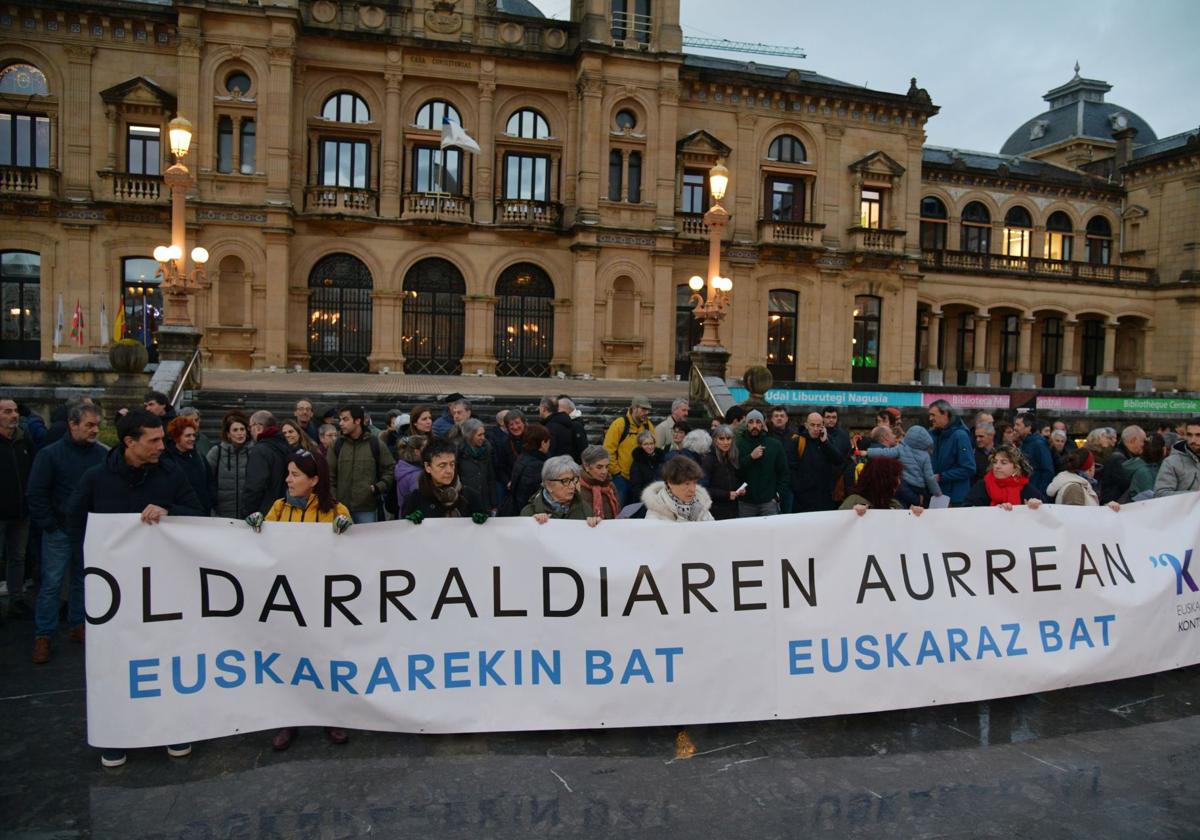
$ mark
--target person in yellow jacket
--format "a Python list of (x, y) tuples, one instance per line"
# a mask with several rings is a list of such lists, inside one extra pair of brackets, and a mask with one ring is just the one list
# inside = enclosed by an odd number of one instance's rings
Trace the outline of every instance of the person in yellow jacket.
[(635, 396), (627, 413), (615, 419), (606, 432), (603, 445), (610, 455), (610, 474), (623, 505), (634, 500), (627, 499), (634, 451), (637, 447), (637, 436), (644, 431), (654, 432), (654, 425), (648, 420), (651, 407), (649, 399), (643, 396)]
[[(258, 532), (264, 521), (287, 522), (331, 523), (336, 534), (344, 533), (352, 522), (349, 510), (332, 498), (328, 465), (322, 455), (298, 449), (289, 456), (286, 481), (287, 495), (275, 501), (265, 517), (257, 511), (247, 518), (246, 522)], [(275, 750), (285, 750), (298, 733), (298, 727), (284, 727), (273, 736), (272, 745)], [(345, 744), (349, 737), (345, 729), (337, 727), (325, 727), (327, 737), (335, 744)]]

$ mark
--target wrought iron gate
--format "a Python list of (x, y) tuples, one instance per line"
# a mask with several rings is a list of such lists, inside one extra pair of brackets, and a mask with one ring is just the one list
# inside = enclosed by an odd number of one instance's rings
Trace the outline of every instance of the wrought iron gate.
[(368, 373), (372, 338), (372, 279), (369, 269), (358, 259), (348, 254), (340, 253), (325, 257), (315, 265), (309, 277), (308, 344), (310, 370), (318, 372)]
[(416, 263), (405, 275), (402, 326), (402, 347), (405, 359), (404, 367), (407, 374), (430, 374), (461, 375), (465, 341), (465, 281), (460, 271), (449, 261), (438, 258), (428, 258)]
[(497, 302), (495, 311), (494, 350), (497, 361), (496, 375), (544, 377), (550, 376), (554, 329), (553, 284), (546, 272), (537, 266), (529, 263), (519, 263), (508, 268), (501, 274), (496, 287)]

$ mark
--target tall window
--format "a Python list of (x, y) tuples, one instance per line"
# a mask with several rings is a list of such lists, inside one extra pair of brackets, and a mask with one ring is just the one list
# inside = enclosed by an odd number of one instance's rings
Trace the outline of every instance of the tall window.
[(860, 227), (864, 228), (881, 229), (883, 199), (881, 191), (872, 189), (862, 189), (860, 199)]
[(1094, 386), (1098, 378), (1103, 372), (1105, 341), (1105, 327), (1103, 322), (1098, 320), (1086, 320), (1082, 322), (1081, 384), (1088, 386)]
[(241, 123), (240, 144), (240, 170), (242, 174), (253, 174), (256, 170), (256, 121), (252, 119), (243, 119)]
[(549, 179), (550, 161), (549, 156), (517, 153), (507, 153), (504, 158), (504, 199), (521, 199), (545, 202), (549, 201), (550, 191)]
[(960, 386), (965, 385), (974, 359), (975, 333), (975, 317), (973, 312), (963, 312), (958, 316), (957, 323), (956, 348), (956, 383)]
[(681, 200), (681, 212), (688, 214), (702, 214), (708, 211), (709, 205), (709, 196), (707, 182), (707, 173), (702, 170), (684, 170)]
[(768, 149), (767, 160), (788, 163), (807, 163), (807, 155), (803, 143), (797, 138), (791, 135), (781, 135), (773, 140)]
[(1000, 354), (1000, 387), (1006, 387), (1011, 384), (1012, 378), (1018, 362), (1019, 333), (1020, 325), (1019, 317), (1015, 315), (1004, 316), (1002, 323)]
[(461, 196), (463, 189), (463, 158), (461, 150), (454, 148), (441, 149), (435, 146), (416, 146), (413, 151), (413, 192), (442, 192)]
[(20, 251), (0, 252), (0, 351), (0, 358), (15, 359), (38, 359), (40, 355), (40, 254)]
[(929, 196), (922, 199), (920, 218), (920, 231), (921, 249), (926, 250), (940, 251), (946, 249), (948, 222), (948, 214), (944, 203), (936, 197)]
[(124, 306), (125, 337), (136, 339), (145, 345), (151, 362), (157, 361), (157, 339), (158, 329), (161, 324), (163, 301), (161, 289), (161, 278), (157, 276), (158, 264), (150, 257), (131, 257), (122, 260), (122, 287)]
[(881, 298), (874, 296), (856, 295), (853, 313), (854, 322), (852, 344), (852, 382), (877, 383), (879, 379), (879, 361), (881, 314)]
[(1030, 257), (1030, 247), (1032, 232), (1032, 219), (1028, 210), (1021, 206), (1017, 206), (1010, 209), (1005, 217), (1004, 240), (1004, 254), (1011, 257)]
[(766, 182), (764, 217), (772, 221), (786, 221), (803, 222), (805, 217), (805, 184), (803, 179), (769, 176)]
[(322, 111), (322, 118), (330, 121), (346, 123), (367, 123), (371, 121), (369, 107), (363, 99), (354, 93), (343, 91), (332, 95), (325, 102)]
[(620, 201), (621, 197), (623, 180), (623, 156), (619, 150), (614, 149), (609, 152), (608, 197), (610, 201)]
[(1112, 235), (1111, 226), (1107, 219), (1101, 216), (1095, 216), (1087, 223), (1086, 232), (1087, 260), (1090, 264), (1107, 265), (1111, 263)]
[(465, 341), (465, 280), (456, 266), (444, 259), (434, 257), (421, 260), (406, 273), (403, 286), (402, 347), (405, 357), (405, 373), (461, 375)]
[(1042, 388), (1049, 388), (1054, 387), (1055, 377), (1061, 370), (1064, 337), (1063, 320), (1058, 317), (1051, 317), (1044, 320), (1041, 342), (1041, 362)]
[(528, 139), (547, 139), (551, 136), (548, 123), (540, 113), (533, 109), (526, 108), (517, 111), (509, 118), (506, 128), (506, 133), (512, 136)]
[(618, 149), (612, 149), (609, 155), (609, 182), (608, 197), (610, 201), (622, 201), (622, 187), (625, 187), (624, 200), (630, 203), (641, 203), (642, 153), (638, 151), (624, 152)]
[[(692, 365), (690, 357), (691, 350), (701, 341), (703, 329), (701, 324), (694, 314), (694, 309), (691, 300), (692, 291), (687, 284), (678, 284), (676, 288), (675, 327), (675, 374), (684, 380), (688, 377)], [(706, 298), (708, 289), (706, 284), (699, 293), (701, 297)]]
[(990, 243), (991, 223), (990, 214), (985, 205), (980, 202), (971, 202), (963, 209), (961, 227), (961, 250), (970, 253), (985, 254), (990, 253)]
[(461, 116), (455, 107), (444, 100), (430, 100), (422, 105), (418, 111), (415, 122), (416, 127), (431, 130), (441, 130), (444, 118), (448, 117), (451, 121), (462, 125)]
[(222, 115), (218, 120), (217, 143), (217, 171), (223, 173), (231, 173), (233, 169), (233, 142), (234, 138), (232, 117)]
[(369, 184), (369, 144), (365, 141), (357, 141), (323, 138), (320, 142), (320, 154), (319, 167), (321, 175), (321, 185), (366, 189)]
[(127, 172), (131, 174), (156, 175), (161, 174), (161, 128), (153, 126), (129, 125), (127, 136)]
[(798, 293), (794, 291), (775, 289), (770, 291), (769, 296), (767, 335), (767, 365), (776, 379), (782, 381), (795, 381), (795, 360), (797, 328)]
[(1045, 241), (1044, 255), (1046, 259), (1068, 261), (1072, 259), (1073, 243), (1073, 225), (1069, 216), (1061, 211), (1056, 211), (1047, 219)]
[(612, 0), (612, 37), (616, 40), (633, 40), (640, 43), (648, 43), (650, 39), (651, 21), (650, 0)]
[(641, 203), (642, 157), (642, 153), (638, 151), (631, 151), (628, 156), (628, 170), (627, 179), (628, 183), (627, 200), (631, 203)]
[(49, 118), (41, 115), (7, 112), (0, 112), (0, 165), (36, 168), (45, 168), (49, 166), (50, 137), (50, 125)]

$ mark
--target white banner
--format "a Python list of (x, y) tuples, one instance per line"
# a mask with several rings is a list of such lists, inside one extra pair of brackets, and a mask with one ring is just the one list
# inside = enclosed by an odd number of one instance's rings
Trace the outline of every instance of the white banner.
[(152, 746), (286, 726), (313, 725), (428, 733), (666, 725), (855, 713), (1023, 694), (1171, 669), (1200, 662), (1200, 598), (1189, 562), (1200, 532), (1199, 496), (1193, 494), (1128, 506), (1118, 514), (1104, 508), (978, 509), (908, 512), (837, 512), (688, 525), (642, 521), (537, 524), (530, 519), (363, 524), (338, 537), (328, 525), (267, 523), (259, 535), (238, 521), (172, 518), (150, 527), (132, 515), (91, 517), (86, 541), (89, 742), (100, 747)]

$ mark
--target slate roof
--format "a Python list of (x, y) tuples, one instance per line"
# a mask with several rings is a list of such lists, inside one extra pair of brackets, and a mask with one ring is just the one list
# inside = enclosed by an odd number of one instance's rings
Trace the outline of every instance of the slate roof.
[(870, 90), (862, 86), (820, 75), (812, 71), (794, 68), (763, 64), (755, 62), (713, 57), (705, 55), (688, 54), (684, 55), (684, 67), (699, 69), (751, 74), (773, 79), (786, 80), (791, 73), (799, 73), (799, 82), (804, 83), (843, 87), (863, 91)]
[(1200, 129), (1192, 129), (1141, 146), (1135, 147), (1132, 153), (1132, 159), (1136, 161), (1145, 158), (1182, 148), (1190, 144), (1194, 145), (1200, 143)]
[(539, 18), (545, 18), (544, 13), (528, 0), (497, 0), (496, 5), (497, 11), (505, 14), (528, 17)]
[(924, 146), (922, 152), (922, 164), (947, 167), (959, 165), (967, 170), (999, 177), (1012, 177), (1061, 183), (1086, 188), (1112, 188), (1106, 180), (1068, 168), (1026, 157), (957, 149), (935, 146)]
[[(1137, 129), (1135, 144), (1153, 143), (1159, 138), (1146, 121), (1131, 110), (1113, 102), (1093, 101), (1083, 99), (1044, 112), (1028, 120), (1011, 135), (1001, 148), (1000, 153), (1004, 155), (1021, 155), (1078, 137), (1092, 138), (1112, 142), (1113, 127), (1110, 118), (1119, 112), (1125, 114), (1130, 127)], [(1033, 127), (1040, 122), (1045, 123), (1041, 137), (1032, 137)]]

